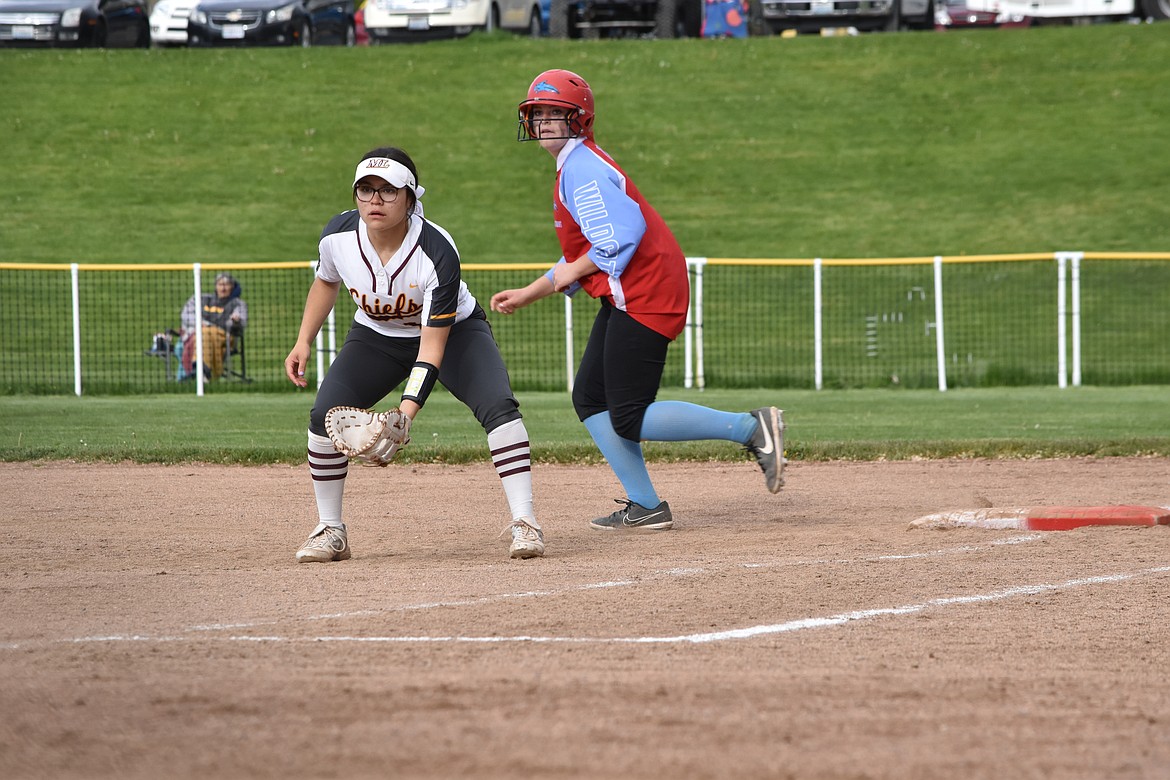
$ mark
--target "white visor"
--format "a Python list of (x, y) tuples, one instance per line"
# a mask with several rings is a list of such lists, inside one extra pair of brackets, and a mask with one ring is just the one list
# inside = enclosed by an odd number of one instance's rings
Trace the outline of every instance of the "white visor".
[(382, 179), (392, 186), (411, 190), (417, 198), (421, 198), (425, 191), (422, 187), (418, 186), (416, 180), (407, 167), (395, 160), (383, 157), (374, 157), (360, 161), (356, 169), (353, 183), (355, 187), (359, 181), (368, 176), (374, 176)]

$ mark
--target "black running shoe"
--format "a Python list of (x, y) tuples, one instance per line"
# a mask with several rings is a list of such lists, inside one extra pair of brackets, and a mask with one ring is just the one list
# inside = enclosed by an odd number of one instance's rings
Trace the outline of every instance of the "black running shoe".
[(648, 509), (633, 501), (615, 498), (615, 502), (626, 506), (606, 517), (596, 518), (589, 524), (593, 529), (639, 532), (662, 531), (669, 530), (673, 524), (671, 512), (667, 501), (662, 501), (656, 508)]
[(784, 431), (783, 412), (775, 407), (763, 407), (750, 412), (756, 419), (758, 426), (750, 441), (744, 448), (755, 457), (764, 474), (768, 490), (772, 493), (778, 493), (785, 483), (783, 471), (786, 462), (784, 458)]

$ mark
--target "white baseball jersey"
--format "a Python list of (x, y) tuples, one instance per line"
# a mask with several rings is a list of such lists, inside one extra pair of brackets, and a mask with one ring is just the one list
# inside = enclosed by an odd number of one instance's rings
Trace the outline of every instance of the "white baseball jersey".
[(452, 238), (444, 229), (417, 215), (412, 216), (406, 237), (396, 254), (384, 265), (371, 245), (366, 226), (356, 209), (341, 213), (330, 220), (321, 235), (316, 276), (326, 282), (342, 283), (357, 306), (354, 320), (382, 334), (393, 337), (417, 337), (423, 324), (444, 327), (463, 321), (476, 311), (478, 304), (461, 278), (459, 255)]

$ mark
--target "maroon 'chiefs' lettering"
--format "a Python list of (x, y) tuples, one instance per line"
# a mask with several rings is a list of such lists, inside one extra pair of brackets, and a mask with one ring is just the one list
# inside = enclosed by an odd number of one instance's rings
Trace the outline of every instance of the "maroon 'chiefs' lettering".
[(372, 303), (368, 301), (366, 295), (359, 292), (353, 288), (349, 288), (349, 293), (357, 305), (371, 318), (378, 321), (404, 320), (419, 316), (422, 310), (422, 305), (405, 294), (399, 294), (392, 304), (388, 303), (383, 304), (378, 298), (374, 298)]

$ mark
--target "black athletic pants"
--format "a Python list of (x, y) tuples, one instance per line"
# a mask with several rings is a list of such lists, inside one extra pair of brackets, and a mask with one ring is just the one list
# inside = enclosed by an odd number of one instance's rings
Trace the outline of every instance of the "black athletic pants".
[[(419, 337), (403, 338), (385, 336), (355, 322), (319, 389), (310, 416), (310, 432), (325, 437), (324, 417), (334, 406), (353, 406), (372, 409), (407, 377), (417, 358), (420, 342)], [(486, 318), (473, 316), (452, 326), (438, 376), (440, 383), (471, 410), (487, 433), (503, 424), (520, 418), (519, 405), (513, 394), (507, 370)]]
[(655, 400), (665, 366), (667, 350), (671, 340), (635, 320), (627, 313), (614, 307), (603, 298), (577, 372), (572, 395), (575, 411), (581, 421), (608, 410), (614, 430), (622, 438), (638, 442), (646, 409)]

